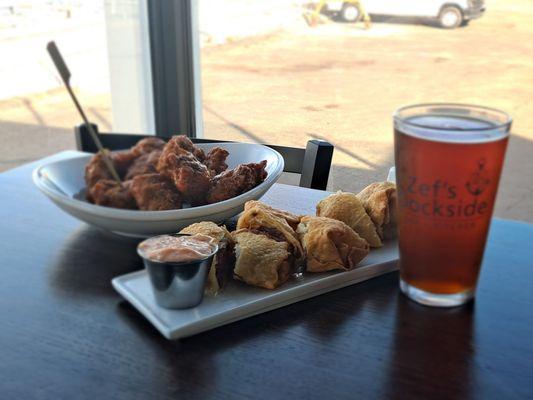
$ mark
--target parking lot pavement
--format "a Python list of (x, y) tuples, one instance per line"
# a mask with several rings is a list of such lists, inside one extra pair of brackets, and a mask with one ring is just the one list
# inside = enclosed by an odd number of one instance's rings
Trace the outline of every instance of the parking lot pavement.
[(529, 154), (533, 154), (533, 121), (530, 110), (530, 92), (533, 87), (533, 43), (530, 39), (533, 33), (533, 4), (525, 0), (510, 4), (502, 1), (489, 2), (486, 16), (472, 22), (466, 27), (451, 31), (439, 29), (420, 20), (381, 19), (368, 31), (358, 24), (328, 23), (312, 28), (296, 25), (292, 30), (205, 48), (202, 52), (202, 72), (205, 131), (209, 137), (303, 146), (307, 140), (314, 138), (330, 140), (336, 147), (329, 189), (359, 190), (371, 181), (383, 179), (393, 162), (392, 112), (401, 105), (428, 102), (456, 102), (481, 104), (507, 110), (515, 119), (496, 209), (496, 216), (533, 221), (533, 169)]

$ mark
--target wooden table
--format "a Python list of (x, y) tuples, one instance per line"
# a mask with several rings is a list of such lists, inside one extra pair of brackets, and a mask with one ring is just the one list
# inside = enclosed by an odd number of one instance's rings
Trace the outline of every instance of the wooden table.
[[(430, 309), (411, 302), (399, 293), (397, 272), (182, 340), (168, 342), (134, 309), (122, 300), (110, 285), (110, 278), (142, 268), (135, 251), (136, 241), (120, 239), (90, 227), (63, 213), (33, 187), (30, 173), (38, 162), (0, 174), (0, 262), (2, 273), (0, 280), (0, 399), (116, 399), (237, 398), (374, 399), (378, 398), (471, 399), (533, 399), (533, 225), (494, 219), (475, 303), (457, 309)], [(276, 184), (267, 195), (268, 203), (309, 212), (325, 193)]]

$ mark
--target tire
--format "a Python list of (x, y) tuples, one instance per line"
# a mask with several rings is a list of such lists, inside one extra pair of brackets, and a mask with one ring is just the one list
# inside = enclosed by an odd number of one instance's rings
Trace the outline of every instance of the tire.
[(361, 11), (360, 11), (358, 6), (349, 3), (345, 3), (342, 8), (340, 13), (340, 17), (346, 22), (357, 22), (361, 20), (362, 16)]
[(445, 6), (439, 14), (438, 19), (440, 26), (445, 29), (454, 29), (460, 26), (463, 22), (463, 18), (462, 11), (458, 8), (454, 6)]

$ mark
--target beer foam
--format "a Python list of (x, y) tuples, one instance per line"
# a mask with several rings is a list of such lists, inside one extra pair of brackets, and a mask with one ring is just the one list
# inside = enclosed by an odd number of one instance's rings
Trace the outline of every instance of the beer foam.
[(423, 139), (441, 142), (462, 143), (482, 143), (496, 141), (500, 140), (508, 136), (507, 125), (498, 123), (478, 117), (461, 116), (454, 114), (447, 115), (443, 114), (434, 115), (430, 114), (424, 114), (422, 115), (415, 115), (402, 119), (395, 119), (395, 128), (401, 132), (408, 135)]

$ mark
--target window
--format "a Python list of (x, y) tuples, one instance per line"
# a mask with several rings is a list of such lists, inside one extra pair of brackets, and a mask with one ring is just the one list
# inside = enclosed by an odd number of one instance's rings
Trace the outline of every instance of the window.
[(3, 145), (0, 151), (0, 171), (64, 149), (75, 149), (73, 127), (81, 121), (51, 62), (45, 48), (48, 41), (55, 39), (72, 73), (72, 85), (89, 117), (103, 131), (132, 132), (153, 132), (153, 109), (151, 97), (151, 77), (145, 0), (63, 1), (8, 0), (0, 3), (0, 46), (2, 53), (0, 96), (0, 136)]
[[(533, 4), (528, 0), (465, 1), (455, 1), (470, 8), (486, 7), (485, 14), (456, 29), (441, 29), (438, 20), (442, 8), (430, 9), (426, 0), (361, 0), (372, 18), (372, 26), (367, 30), (362, 22), (346, 22), (342, 20), (342, 2), (326, 2), (332, 9), (321, 13), (315, 26), (310, 26), (303, 17), (311, 13), (304, 1), (292, 0), (254, 1), (250, 0), (199, 0), (199, 24), (204, 131), (205, 137), (281, 144), (301, 147), (311, 138), (326, 139), (335, 145), (334, 164), (330, 179), (330, 189), (359, 190), (370, 181), (384, 179), (393, 160), (392, 112), (400, 106), (414, 103), (444, 101), (482, 104), (506, 110), (514, 117), (514, 136), (509, 149), (501, 192), (506, 193), (499, 203), (501, 215), (516, 215), (504, 210), (514, 201), (522, 205), (529, 189), (515, 195), (518, 188), (511, 189), (512, 173), (523, 173), (524, 150), (532, 151), (533, 122), (528, 105), (533, 83), (531, 68), (533, 62), (532, 31)], [(404, 15), (425, 15), (414, 19)]]
[(533, 120), (530, 116), (529, 96), (533, 88), (531, 69), (533, 62), (532, 24), (533, 4), (530, 0), (358, 0), (335, 1), (307, 0), (188, 0), (158, 1), (136, 0), (67, 1), (10, 0), (0, 3), (0, 41), (3, 57), (1, 72), (4, 79), (0, 89), (0, 136), (4, 145), (0, 151), (0, 170), (75, 146), (71, 128), (80, 121), (44, 50), (47, 40), (55, 39), (73, 72), (73, 84), (92, 121), (103, 131), (168, 134), (185, 133), (216, 139), (258, 142), (303, 147), (309, 139), (324, 139), (336, 146), (328, 189), (358, 191), (369, 182), (384, 179), (393, 163), (392, 111), (403, 105), (426, 102), (451, 102), (474, 103), (502, 109), (510, 113), (515, 120), (502, 181), (495, 215), (523, 219), (532, 200), (533, 187), (522, 182), (533, 182), (533, 169), (524, 167), (532, 152)]

